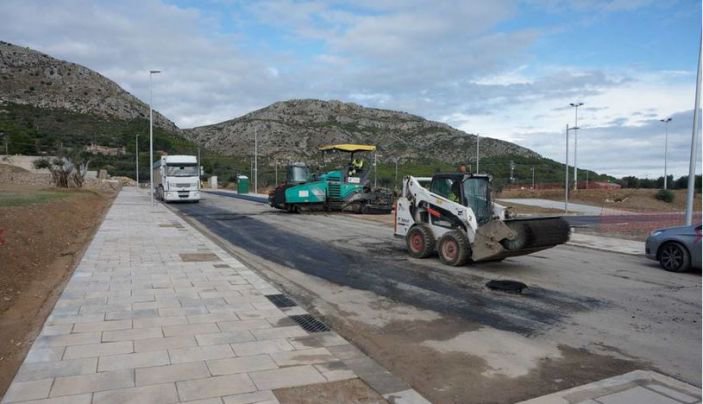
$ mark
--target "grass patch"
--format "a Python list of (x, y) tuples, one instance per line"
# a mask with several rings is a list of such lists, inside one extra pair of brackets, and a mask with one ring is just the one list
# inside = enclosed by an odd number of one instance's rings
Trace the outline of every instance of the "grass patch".
[(59, 199), (64, 198), (72, 194), (69, 192), (55, 191), (39, 190), (41, 191), (29, 192), (0, 191), (0, 207), (11, 207), (24, 206), (47, 203)]

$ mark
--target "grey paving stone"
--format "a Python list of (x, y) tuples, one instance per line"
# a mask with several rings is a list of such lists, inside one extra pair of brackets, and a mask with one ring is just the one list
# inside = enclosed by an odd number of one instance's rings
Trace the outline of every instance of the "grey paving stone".
[(134, 387), (134, 370), (122, 370), (111, 372), (104, 372), (86, 375), (63, 377), (56, 378), (50, 393), (51, 397), (66, 395), (71, 395), (130, 387)]
[(115, 312), (111, 312), (105, 313), (105, 320), (117, 320), (134, 319), (145, 318), (158, 317), (159, 315), (157, 309), (142, 309), (140, 310), (123, 311)]
[(312, 366), (306, 365), (248, 373), (259, 390), (270, 390), (279, 388), (326, 382), (326, 379)]
[(134, 351), (138, 352), (152, 351), (156, 350), (173, 349), (193, 347), (197, 346), (196, 339), (192, 336), (179, 336), (177, 337), (168, 337), (139, 340), (134, 341)]
[(241, 404), (264, 403), (278, 403), (278, 400), (272, 391), (256, 391), (258, 392), (240, 394), (238, 395), (222, 397), (225, 404)]
[(283, 338), (305, 336), (309, 334), (299, 326), (291, 326), (289, 327), (279, 327), (267, 329), (257, 329), (251, 331), (258, 340), (277, 339)]
[(665, 395), (671, 398), (673, 398), (684, 403), (694, 403), (700, 401), (698, 397), (694, 397), (688, 394), (683, 393), (668, 387), (658, 384), (650, 383), (645, 386), (648, 390), (649, 389)]
[(297, 349), (338, 346), (348, 344), (348, 342), (336, 334), (331, 332), (327, 332), (323, 333), (316, 333), (301, 337), (297, 337), (289, 339), (289, 342)]
[(92, 394), (83, 394), (81, 395), (74, 395), (43, 399), (39, 400), (23, 401), (22, 404), (91, 404), (92, 398)]
[(31, 400), (47, 398), (54, 379), (49, 378), (49, 379), (36, 380), (23, 382), (13, 382), (6, 392), (2, 403), (9, 402)]
[(603, 404), (631, 404), (635, 403), (640, 404), (680, 404), (680, 402), (669, 398), (656, 392), (638, 386), (620, 392), (596, 398), (597, 401)]
[(56, 361), (61, 360), (65, 350), (65, 347), (58, 347), (40, 348), (32, 347), (25, 358), (24, 363), (31, 363), (51, 361)]
[(115, 321), (104, 321), (96, 322), (76, 323), (73, 327), (73, 332), (79, 333), (84, 332), (106, 331), (113, 330), (132, 329), (132, 320), (117, 320)]
[(244, 330), (267, 329), (272, 327), (270, 323), (263, 319), (253, 319), (249, 320), (227, 321), (222, 321), (217, 323), (219, 327), (223, 332), (227, 332)]
[(165, 349), (161, 351), (152, 351), (137, 353), (132, 353), (106, 356), (102, 356), (99, 358), (98, 369), (99, 372), (123, 369), (127, 369), (158, 366), (166, 365), (170, 364), (169, 354)]
[(223, 313), (205, 314), (199, 315), (187, 316), (188, 322), (192, 324), (211, 323), (229, 321), (236, 321), (240, 319), (232, 312), (225, 312)]
[(102, 342), (127, 341), (131, 341), (145, 339), (156, 338), (164, 336), (162, 329), (158, 327), (152, 328), (145, 328), (110, 331), (106, 331), (102, 333)]
[(141, 319), (137, 319), (133, 320), (133, 328), (147, 328), (168, 326), (179, 325), (183, 325), (188, 323), (186, 316), (175, 316), (173, 317), (158, 317)]
[(104, 313), (96, 313), (98, 314), (82, 315), (59, 315), (53, 314), (49, 316), (46, 323), (50, 325), (67, 324), (79, 323), (86, 322), (91, 322), (102, 321), (106, 318)]
[(36, 339), (33, 346), (40, 348), (43, 347), (67, 346), (100, 343), (100, 332), (95, 333), (81, 333), (65, 335), (41, 336)]
[(393, 375), (370, 358), (366, 357), (344, 360), (345, 365), (375, 390), (381, 394), (392, 393), (411, 389), (406, 383)]
[(204, 361), (198, 361), (172, 365), (136, 369), (136, 386), (166, 383), (187, 380), (205, 378), (210, 377), (210, 373)]
[(272, 339), (271, 340), (247, 342), (241, 343), (231, 344), (232, 349), (234, 350), (237, 356), (244, 356), (262, 354), (269, 354), (277, 352), (291, 351), (295, 349), (286, 339)]
[(243, 330), (244, 331), (232, 332), (228, 332), (212, 334), (196, 335), (196, 339), (199, 346), (216, 345), (246, 342), (255, 340), (254, 336), (249, 331)]
[(94, 394), (94, 402), (103, 404), (120, 403), (160, 403), (158, 404), (176, 403), (179, 401), (175, 384), (170, 383), (168, 384), (163, 384), (122, 389), (99, 392)]
[(127, 353), (130, 353), (134, 351), (132, 341), (122, 341), (120, 342), (102, 343), (67, 347), (63, 357), (64, 360), (81, 358), (85, 358)]
[(272, 359), (280, 366), (288, 366), (323, 363), (337, 361), (337, 358), (332, 355), (326, 348), (314, 348), (312, 349), (297, 350), (288, 352), (278, 352), (270, 354)]
[(61, 361), (32, 363), (25, 363), (21, 366), (16, 375), (14, 380), (18, 382), (46, 379), (63, 376), (68, 376), (84, 374), (95, 373), (97, 368), (97, 358), (86, 358), (82, 359)]
[(40, 334), (40, 335), (45, 336), (50, 336), (63, 335), (70, 334), (73, 328), (73, 324), (63, 324), (59, 325), (49, 326), (51, 325), (44, 326)]
[(252, 382), (250, 378), (245, 374), (236, 374), (234, 375), (219, 376), (196, 380), (182, 381), (176, 383), (181, 400), (186, 401), (214, 397), (224, 396), (250, 392), (257, 390), (256, 386)]
[(165, 326), (163, 328), (163, 332), (166, 337), (175, 336), (192, 336), (201, 334), (218, 333), (220, 332), (220, 330), (215, 323), (209, 323), (205, 324), (189, 324), (185, 325)]
[(331, 346), (327, 348), (334, 356), (341, 360), (353, 359), (362, 357), (365, 355), (359, 349), (354, 346), (350, 344), (335, 346)]
[(232, 349), (229, 345), (213, 345), (215, 346), (210, 346), (176, 349), (168, 349), (172, 364), (197, 361), (234, 357), (234, 353)]
[(208, 360), (207, 365), (213, 375), (220, 375), (240, 373), (262, 370), (274, 369), (278, 367), (268, 355), (257, 355), (253, 356), (250, 356), (235, 358)]

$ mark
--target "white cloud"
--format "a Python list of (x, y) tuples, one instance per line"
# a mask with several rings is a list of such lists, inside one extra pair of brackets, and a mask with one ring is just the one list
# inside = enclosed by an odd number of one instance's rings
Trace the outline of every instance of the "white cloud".
[[(496, 0), (488, 2), (462, 2), (405, 0), (313, 1), (270, 0), (239, 4), (245, 14), (235, 14), (230, 21), (210, 10), (169, 5), (157, 0), (94, 1), (82, 0), (58, 0), (50, 1), (3, 0), (0, 4), (0, 38), (85, 65), (109, 77), (143, 100), (149, 100), (148, 70), (155, 67), (164, 70), (154, 81), (154, 106), (184, 128), (228, 120), (274, 102), (292, 98), (319, 98), (358, 102), (367, 106), (401, 110), (449, 123), (468, 132), (514, 141), (556, 160), (563, 160), (563, 127), (574, 120), (568, 102), (584, 101), (579, 125), (583, 127), (579, 161), (588, 168), (618, 175), (656, 173), (656, 155), (661, 153), (661, 134), (657, 131), (656, 118), (691, 110), (694, 77), (691, 71), (650, 71), (644, 68), (610, 69), (575, 66), (544, 66), (530, 54), (531, 47), (554, 27), (498, 29), (499, 25), (515, 17), (519, 7), (517, 0)], [(628, 2), (619, 0), (566, 2), (562, 0), (530, 0), (544, 9), (608, 12), (617, 12), (647, 5), (646, 1)], [(672, 167), (681, 170), (685, 145), (675, 140), (685, 138), (685, 128), (672, 126)], [(616, 144), (621, 152), (604, 159)], [(617, 162), (623, 151), (627, 151), (628, 161)]]

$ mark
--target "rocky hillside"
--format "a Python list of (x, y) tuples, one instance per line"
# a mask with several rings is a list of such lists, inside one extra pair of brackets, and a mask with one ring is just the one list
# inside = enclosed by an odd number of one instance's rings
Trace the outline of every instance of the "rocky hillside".
[[(258, 137), (260, 155), (285, 160), (308, 157), (316, 154), (320, 145), (338, 143), (365, 143), (378, 145), (381, 154), (389, 158), (399, 157), (406, 160), (429, 159), (450, 162), (466, 161), (467, 157), (475, 156), (476, 137), (442, 123), (431, 121), (407, 113), (373, 108), (366, 108), (356, 104), (336, 101), (306, 100), (291, 100), (276, 103), (238, 118), (212, 125), (183, 130), (183, 134), (199, 144), (224, 154), (244, 156), (252, 153), (255, 130)], [(515, 155), (525, 157), (540, 157), (535, 152), (511, 143), (495, 139), (481, 137), (480, 150), (482, 158), (501, 155)]]
[[(65, 110), (78, 113), (96, 115), (101, 117), (126, 121), (141, 118), (148, 118), (148, 106), (112, 81), (96, 72), (80, 65), (60, 60), (28, 48), (20, 47), (0, 40), (0, 104), (9, 103), (33, 106), (39, 108)], [(170, 131), (177, 131), (176, 125), (159, 113), (154, 113), (154, 125)]]

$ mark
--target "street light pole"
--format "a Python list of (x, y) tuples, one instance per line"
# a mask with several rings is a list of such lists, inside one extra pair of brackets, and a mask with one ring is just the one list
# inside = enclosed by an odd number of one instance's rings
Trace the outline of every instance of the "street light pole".
[(699, 156), (697, 148), (698, 139), (700, 136), (700, 111), (701, 107), (700, 100), (700, 89), (702, 72), (701, 59), (701, 46), (703, 43), (703, 35), (699, 40), (699, 56), (697, 74), (696, 87), (694, 103), (694, 110), (692, 134), (690, 158), (686, 207), (685, 220), (685, 225), (691, 225), (693, 221), (694, 190), (695, 184), (696, 161)]
[(668, 144), (668, 124), (672, 121), (671, 117), (665, 119), (661, 119), (660, 122), (663, 122), (665, 125), (665, 142), (664, 165), (664, 182), (663, 189), (667, 191), (667, 166)]
[(149, 110), (150, 118), (149, 123), (150, 145), (150, 189), (151, 205), (154, 206), (154, 195), (153, 172), (153, 110), (152, 106), (153, 100), (152, 75), (160, 73), (160, 70), (149, 70), (149, 81), (150, 95)]
[(578, 179), (577, 158), (577, 151), (578, 139), (577, 135), (578, 125), (578, 107), (579, 107), (585, 104), (582, 102), (575, 103), (570, 103), (570, 106), (575, 108), (575, 115), (574, 136), (574, 191), (578, 190)]
[(255, 134), (254, 155), (254, 193), (258, 194), (258, 134), (257, 127), (255, 127), (254, 134)]
[(136, 134), (135, 143), (135, 152), (136, 172), (135, 179), (137, 188), (139, 188), (139, 163), (138, 158), (139, 160), (138, 140), (139, 134)]
[(477, 132), (476, 137), (476, 172), (477, 174), (480, 172), (479, 169), (479, 158), (480, 140), (480, 136)]
[(532, 173), (532, 190), (536, 189), (535, 188), (535, 172), (534, 165), (531, 169)]

